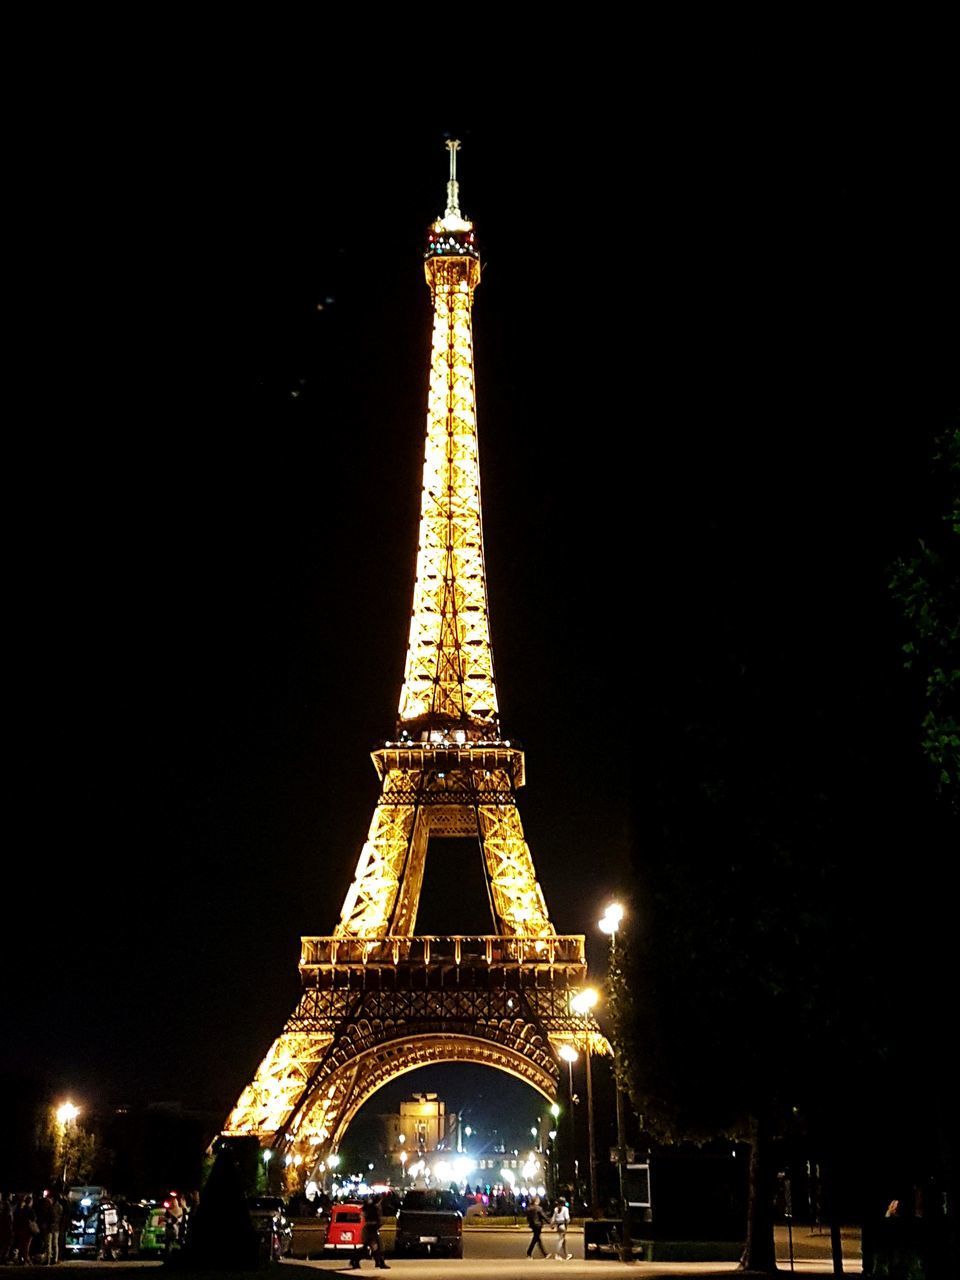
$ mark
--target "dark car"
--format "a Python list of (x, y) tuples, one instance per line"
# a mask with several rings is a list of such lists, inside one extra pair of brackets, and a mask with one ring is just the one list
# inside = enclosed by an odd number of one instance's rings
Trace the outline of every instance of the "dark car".
[(416, 1254), (445, 1255), (456, 1258), (463, 1257), (463, 1216), (455, 1196), (448, 1190), (412, 1189), (406, 1192), (397, 1216), (397, 1229), (394, 1249), (397, 1256)]
[(65, 1258), (82, 1258), (110, 1259), (115, 1257), (121, 1246), (122, 1236), (121, 1218), (116, 1203), (99, 1187), (76, 1189), (85, 1193), (78, 1198), (74, 1196), (72, 1188), (70, 1195), (70, 1206), (64, 1238)]
[(280, 1197), (250, 1197), (247, 1202), (252, 1222), (259, 1238), (261, 1256), (274, 1260), (289, 1255), (293, 1232), (292, 1225), (288, 1219), (285, 1202)]

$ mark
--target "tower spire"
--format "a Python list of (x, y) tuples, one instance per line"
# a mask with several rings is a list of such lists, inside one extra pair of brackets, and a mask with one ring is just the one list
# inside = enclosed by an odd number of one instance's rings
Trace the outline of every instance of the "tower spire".
[(459, 186), (456, 175), (456, 158), (461, 146), (460, 140), (451, 139), (447, 141), (446, 145), (450, 158), (450, 173), (447, 188), (447, 204), (445, 212), (445, 218), (452, 218), (463, 219), (459, 206)]
[(441, 229), (450, 232), (472, 231), (472, 223), (464, 218), (459, 205), (459, 184), (456, 174), (456, 159), (462, 143), (456, 139), (450, 139), (445, 143), (450, 157), (449, 179), (447, 185), (447, 201), (444, 215), (435, 225), (436, 229)]

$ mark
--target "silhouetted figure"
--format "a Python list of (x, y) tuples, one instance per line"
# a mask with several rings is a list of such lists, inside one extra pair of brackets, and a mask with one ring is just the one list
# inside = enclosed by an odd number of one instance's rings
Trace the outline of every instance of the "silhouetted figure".
[(59, 1237), (62, 1212), (55, 1191), (46, 1191), (38, 1206), (37, 1217), (41, 1237), (42, 1259), (45, 1264), (52, 1265), (59, 1261)]
[(547, 1254), (540, 1237), (542, 1229), (548, 1220), (542, 1211), (539, 1197), (535, 1195), (529, 1203), (526, 1214), (528, 1224), (532, 1233), (531, 1240), (526, 1252), (528, 1257), (532, 1257), (534, 1249), (538, 1247), (542, 1256), (546, 1258)]
[(191, 1212), (188, 1236), (182, 1247), (172, 1255), (167, 1264), (178, 1269), (223, 1269), (256, 1270), (259, 1263), (259, 1241), (249, 1213), (244, 1185), (236, 1157), (227, 1149), (220, 1150), (197, 1205)]
[(34, 1239), (39, 1233), (39, 1227), (36, 1220), (32, 1194), (26, 1193), (21, 1195), (14, 1213), (14, 1243), (18, 1256), (18, 1260), (22, 1265), (31, 1262), (31, 1252)]
[(9, 1197), (3, 1192), (0, 1196), (0, 1264), (5, 1264), (9, 1259), (12, 1253), (13, 1243), (13, 1228), (15, 1201), (13, 1193)]
[[(384, 1260), (380, 1235), (382, 1223), (382, 1212), (379, 1195), (375, 1195), (368, 1198), (363, 1205), (363, 1242), (378, 1269), (390, 1269)], [(351, 1265), (359, 1268), (359, 1260), (355, 1256), (351, 1261)]]

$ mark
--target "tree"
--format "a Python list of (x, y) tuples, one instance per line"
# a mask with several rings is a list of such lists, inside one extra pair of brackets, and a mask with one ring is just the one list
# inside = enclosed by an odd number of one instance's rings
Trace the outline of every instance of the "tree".
[(935, 773), (937, 790), (948, 800), (956, 814), (960, 811), (960, 603), (960, 427), (939, 439), (934, 455), (937, 473), (945, 481), (947, 509), (931, 535), (919, 541), (918, 553), (897, 559), (890, 587), (912, 635), (902, 646), (906, 659), (904, 666), (922, 677), (925, 712), (922, 721), (921, 746)]
[[(906, 668), (919, 678), (923, 712), (920, 721), (920, 747), (932, 770), (936, 792), (948, 810), (943, 833), (936, 833), (937, 848), (956, 847), (957, 833), (953, 820), (960, 814), (960, 431), (958, 427), (937, 439), (933, 453), (933, 476), (941, 519), (921, 540), (916, 555), (901, 557), (894, 563), (890, 589), (911, 635), (902, 645)], [(952, 1038), (946, 1038), (940, 1028), (940, 1011), (934, 999), (924, 1029), (922, 1056), (938, 1066), (927, 1083), (934, 1105), (933, 1124), (939, 1144), (939, 1174), (946, 1192), (942, 1197), (946, 1221), (944, 1247), (946, 1269), (956, 1271), (960, 1261), (960, 1232), (957, 1227), (957, 1205), (960, 1200), (960, 1112), (955, 1098), (956, 1053)], [(924, 952), (929, 972), (949, 971), (954, 962), (952, 921), (944, 917), (941, 928), (931, 920)]]
[(911, 884), (896, 874), (897, 859), (917, 845), (914, 786), (898, 717), (883, 694), (896, 665), (884, 647), (882, 582), (869, 597), (840, 559), (806, 564), (804, 546), (794, 546), (795, 559), (750, 564), (754, 543), (725, 533), (705, 542), (688, 584), (673, 589), (663, 640), (651, 656), (657, 684), (647, 702), (648, 740), (643, 784), (637, 787), (637, 923), (622, 985), (633, 1001), (617, 1029), (635, 1107), (654, 1136), (666, 1141), (726, 1137), (751, 1144), (750, 1206), (744, 1266), (775, 1270), (771, 1209), (776, 1191), (774, 1144), (802, 1133), (827, 1168), (835, 1168), (897, 1097), (900, 1113), (912, 1104), (892, 1068), (894, 1037), (906, 1041), (913, 1008), (910, 965), (890, 962), (878, 942), (897, 937), (909, 958)]

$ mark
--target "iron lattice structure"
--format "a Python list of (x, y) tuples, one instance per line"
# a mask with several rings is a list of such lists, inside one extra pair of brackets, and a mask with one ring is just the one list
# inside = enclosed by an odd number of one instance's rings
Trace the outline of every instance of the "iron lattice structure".
[[(292, 1156), (295, 1166), (309, 1172), (335, 1150), (357, 1109), (387, 1080), (424, 1064), (448, 1060), (481, 1062), (522, 1078), (551, 1102), (558, 1092), (560, 1048), (571, 1043), (586, 1052), (610, 1052), (591, 1014), (574, 1013), (570, 1002), (587, 981), (583, 936), (556, 935), (525, 839), (515, 795), (524, 782), (524, 752), (500, 736), (484, 564), (472, 336), (472, 304), (481, 269), (473, 225), (460, 213), (455, 164), (459, 143), (451, 142), (446, 212), (430, 228), (424, 266), (434, 311), (419, 543), (410, 631), (395, 740), (372, 752), (382, 789), (334, 935), (302, 938), (300, 1001), (226, 1121), (225, 1134), (250, 1134)], [(481, 852), (494, 933), (484, 936), (417, 937), (415, 924), (430, 835), (476, 840)]]

